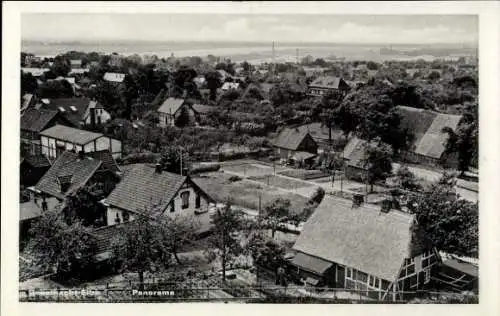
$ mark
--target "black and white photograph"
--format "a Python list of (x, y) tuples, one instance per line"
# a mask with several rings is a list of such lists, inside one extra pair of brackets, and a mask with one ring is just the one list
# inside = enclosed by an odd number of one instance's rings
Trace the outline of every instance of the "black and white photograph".
[[(495, 139), (479, 139), (480, 72), (487, 65), (479, 48), (479, 14), (445, 14), (265, 13), (245, 12), (112, 12), (103, 1), (101, 12), (42, 12), (20, 12), (20, 49), (15, 66), (19, 89), (10, 91), (19, 103), (15, 116), (2, 119), (20, 121), (9, 156), (18, 159), (19, 183), (9, 180), (6, 184), (19, 190), (17, 239), (18, 301), (22, 303), (201, 303), (344, 304), (480, 304), (480, 282), (479, 183), (483, 142)], [(233, 2), (234, 7), (249, 4)]]

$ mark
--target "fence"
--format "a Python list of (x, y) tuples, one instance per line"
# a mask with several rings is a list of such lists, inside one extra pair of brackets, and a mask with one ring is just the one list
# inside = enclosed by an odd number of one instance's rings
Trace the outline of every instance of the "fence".
[(477, 303), (479, 298), (475, 295), (467, 295), (445, 292), (423, 291), (413, 291), (399, 292), (404, 298), (381, 300), (371, 298), (379, 295), (379, 290), (358, 290), (338, 288), (320, 288), (300, 286), (249, 286), (231, 285), (227, 283), (222, 286), (212, 287), (202, 287), (194, 285), (170, 283), (145, 283), (142, 291), (137, 283), (132, 282), (131, 285), (137, 285), (133, 288), (96, 288), (60, 289), (41, 290), (37, 289), (19, 289), (19, 300), (25, 302), (134, 302), (141, 301), (145, 302), (206, 301), (236, 301), (261, 302), (285, 302), (346, 303), (407, 303), (414, 298), (420, 298), (426, 303)]

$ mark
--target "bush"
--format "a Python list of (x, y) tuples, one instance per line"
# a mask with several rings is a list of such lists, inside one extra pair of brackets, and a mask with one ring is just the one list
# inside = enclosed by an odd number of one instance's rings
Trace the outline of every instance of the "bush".
[(311, 198), (309, 202), (311, 204), (320, 204), (323, 199), (325, 195), (325, 191), (322, 187), (318, 187), (317, 189)]
[(215, 172), (219, 170), (220, 168), (220, 164), (216, 163), (213, 163), (209, 164), (199, 165), (194, 167), (190, 170), (190, 174), (197, 174), (209, 172)]
[(237, 176), (231, 176), (228, 180), (231, 182), (241, 181), (242, 179), (241, 177)]
[(127, 165), (127, 164), (144, 163), (153, 163), (157, 161), (160, 157), (160, 155), (159, 154), (151, 153), (138, 153), (136, 154), (131, 154), (127, 156), (120, 159), (117, 159), (117, 163)]

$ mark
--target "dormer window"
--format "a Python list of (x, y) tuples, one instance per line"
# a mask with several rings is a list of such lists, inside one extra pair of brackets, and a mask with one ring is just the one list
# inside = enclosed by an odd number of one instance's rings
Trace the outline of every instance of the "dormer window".
[(59, 111), (64, 113), (66, 110), (62, 107), (58, 107)]
[(57, 176), (57, 180), (59, 184), (60, 188), (60, 191), (64, 193), (65, 191), (66, 193), (71, 185), (72, 177), (72, 175), (65, 175), (63, 176)]
[(73, 112), (77, 112), (77, 110), (75, 106), (70, 106), (70, 108)]

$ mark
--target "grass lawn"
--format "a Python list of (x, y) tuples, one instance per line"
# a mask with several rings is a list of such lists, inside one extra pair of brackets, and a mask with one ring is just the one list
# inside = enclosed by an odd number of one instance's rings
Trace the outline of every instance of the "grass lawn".
[(220, 172), (208, 173), (200, 176), (192, 178), (202, 189), (219, 202), (226, 202), (229, 197), (234, 205), (257, 210), (259, 205), (259, 194), (261, 197), (261, 206), (263, 207), (267, 204), (272, 202), (280, 197), (290, 200), (293, 212), (300, 213), (309, 199), (296, 194), (288, 193), (263, 185), (259, 185), (243, 180), (232, 182), (228, 179), (233, 175)]
[[(262, 166), (261, 166), (254, 164), (244, 163), (246, 164), (232, 165), (228, 165), (222, 166), (222, 169), (226, 171), (231, 172), (237, 173), (247, 177), (257, 177), (266, 175), (270, 174), (271, 176), (274, 172), (272, 167)], [(276, 168), (276, 172), (279, 172), (278, 168)]]
[(261, 182), (267, 185), (273, 186), (289, 190), (292, 190), (298, 188), (305, 187), (309, 187), (314, 186), (311, 184), (306, 182), (293, 180), (293, 179), (270, 175), (271, 176), (250, 177), (248, 178), (252, 180)]

